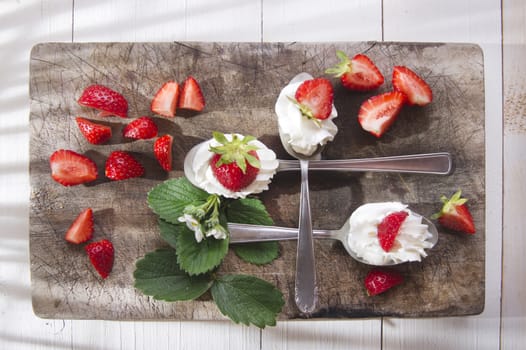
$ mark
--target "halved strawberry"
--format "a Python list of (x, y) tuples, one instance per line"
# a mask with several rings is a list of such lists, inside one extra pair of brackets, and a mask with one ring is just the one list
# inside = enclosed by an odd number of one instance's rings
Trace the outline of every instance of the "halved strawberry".
[(108, 277), (112, 270), (114, 262), (114, 249), (113, 245), (110, 240), (104, 239), (103, 240), (91, 243), (85, 246), (86, 251), (91, 263), (102, 278), (105, 279)]
[(428, 84), (419, 76), (415, 72), (404, 66), (395, 66), (393, 70), (392, 79), (392, 84), (394, 89), (403, 93), (407, 96), (407, 104), (414, 105), (424, 106), (432, 102), (433, 97), (432, 95), (432, 91)]
[(408, 213), (404, 211), (398, 211), (400, 212), (395, 212), (388, 215), (380, 222), (377, 229), (377, 233), (380, 245), (384, 251), (389, 252), (392, 248), (401, 226), (407, 217)]
[(449, 199), (443, 195), (440, 200), (444, 203), (441, 211), (435, 214), (430, 218), (437, 219), (442, 226), (452, 230), (469, 234), (474, 234), (476, 231), (472, 216), (466, 205), (467, 199), (461, 197), (461, 191), (459, 190)]
[(142, 176), (144, 173), (144, 168), (130, 153), (123, 151), (113, 151), (108, 158), (105, 165), (105, 174), (109, 179), (114, 180), (122, 180)]
[(94, 181), (98, 176), (96, 164), (92, 160), (85, 156), (70, 150), (61, 149), (54, 152), (50, 157), (51, 176), (56, 181), (65, 186), (71, 186)]
[(210, 161), (211, 168), (217, 180), (226, 188), (235, 192), (240, 190), (251, 184), (255, 179), (259, 171), (260, 165), (259, 159), (256, 152), (257, 147), (248, 143), (256, 138), (250, 136), (246, 136), (241, 139), (236, 135), (231, 135), (231, 141), (224, 134), (217, 132), (213, 132), (213, 138), (222, 145), (214, 147), (210, 147), (210, 151), (214, 153)]
[(93, 235), (93, 212), (91, 208), (87, 208), (80, 213), (71, 225), (65, 235), (65, 240), (71, 243), (78, 244), (85, 242), (91, 239)]
[(380, 268), (373, 268), (367, 275), (365, 279), (365, 286), (367, 290), (368, 295), (373, 296), (384, 292), (391, 288), (400, 284), (404, 281), (403, 277), (398, 271), (390, 269)]
[(167, 117), (174, 117), (176, 113), (176, 108), (179, 95), (179, 86), (177, 82), (173, 81), (168, 81), (160, 88), (154, 97), (151, 104), (151, 111), (157, 114)]
[(333, 67), (326, 70), (327, 75), (328, 73), (340, 78), (342, 85), (348, 89), (356, 91), (368, 91), (373, 90), (382, 85), (384, 81), (384, 77), (378, 68), (369, 57), (363, 54), (357, 54), (351, 59), (342, 51), (337, 50), (336, 54), (341, 61)]
[(405, 101), (405, 96), (401, 92), (395, 91), (390, 92), (374, 96), (365, 101), (361, 106), (359, 111), (358, 118), (359, 122), (363, 129), (380, 138), (384, 133), (395, 121)]
[(125, 98), (119, 93), (103, 85), (91, 85), (84, 90), (78, 101), (80, 105), (100, 110), (99, 116), (109, 116), (114, 115), (125, 118), (127, 118), (128, 104)]
[(81, 117), (76, 117), (75, 119), (79, 129), (89, 143), (98, 145), (104, 143), (110, 139), (112, 135), (111, 127), (93, 122), (88, 120)]
[(157, 136), (158, 128), (156, 124), (153, 119), (147, 116), (142, 116), (132, 121), (127, 125), (123, 128), (123, 136), (128, 138), (137, 139), (149, 139)]
[(165, 171), (172, 171), (172, 151), (173, 137), (170, 135), (163, 135), (156, 140), (154, 144), (154, 154), (160, 165)]
[(322, 120), (326, 119), (330, 116), (332, 109), (334, 91), (331, 83), (328, 79), (322, 78), (317, 78), (305, 81), (297, 88), (295, 95), (295, 99), (303, 115), (310, 119), (314, 119)]
[(202, 91), (197, 81), (190, 75), (185, 81), (181, 90), (179, 99), (177, 107), (179, 108), (193, 110), (198, 112), (203, 110), (205, 106), (205, 101), (203, 96)]

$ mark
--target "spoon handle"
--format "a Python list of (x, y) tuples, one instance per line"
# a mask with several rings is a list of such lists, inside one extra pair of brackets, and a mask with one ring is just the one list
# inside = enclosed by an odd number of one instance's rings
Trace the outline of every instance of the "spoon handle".
[[(242, 243), (273, 241), (296, 240), (298, 239), (298, 228), (292, 228), (273, 226), (266, 226), (246, 224), (229, 223), (228, 228), (230, 235), (229, 240), (231, 244)], [(337, 234), (330, 230), (313, 230), (313, 237), (317, 239), (338, 239)]]
[(309, 162), (306, 160), (300, 160), (301, 177), (299, 219), (296, 267), (295, 290), (295, 302), (301, 313), (308, 314), (312, 313), (315, 309), (317, 301), (317, 292), (316, 279), (315, 262), (312, 227), (311, 212), (309, 194), (308, 174)]
[[(419, 154), (397, 156), (354, 159), (328, 160), (315, 160), (309, 162), (309, 170), (342, 171), (362, 171), (385, 172), (418, 173), (428, 174), (447, 175), (451, 173), (452, 169), (452, 159), (450, 154), (446, 152), (441, 152), (437, 153)], [(278, 171), (292, 171), (299, 170), (300, 166), (298, 160), (279, 160), (279, 164)]]

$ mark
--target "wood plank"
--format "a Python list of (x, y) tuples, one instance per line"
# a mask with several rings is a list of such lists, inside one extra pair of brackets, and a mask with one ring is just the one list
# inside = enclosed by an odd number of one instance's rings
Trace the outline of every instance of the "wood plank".
[[(500, 69), (501, 65), (500, 48), (500, 1), (478, 1), (475, 7), (472, 1), (447, 1), (435, 2), (411, 0), (412, 1), (384, 1), (384, 40), (419, 41), (439, 41), (474, 42), (480, 44), (484, 52), (486, 104), (485, 109), (486, 119), (486, 201), (486, 217), (492, 220), (487, 220), (486, 261), (486, 293), (484, 313), (480, 316), (466, 319), (436, 319), (424, 322), (417, 320), (389, 320), (389, 326), (384, 327), (384, 349), (393, 349), (422, 348), (423, 343), (428, 348), (444, 348), (451, 342), (453, 348), (477, 349), (482, 348), (494, 349), (499, 347), (500, 281), (502, 234), (502, 141), (501, 82)], [(443, 334), (455, 334), (454, 338), (444, 338)], [(422, 334), (430, 337), (423, 341)], [(437, 330), (430, 333), (430, 329)]]
[(504, 110), (504, 220), (503, 235), (502, 318), (502, 338), (501, 343), (503, 349), (519, 349), (523, 347), (526, 341), (526, 336), (523, 331), (526, 327), (526, 300), (524, 296), (526, 291), (526, 278), (523, 271), (526, 261), (523, 253), (526, 242), (524, 236), (526, 220), (522, 212), (522, 205), (526, 191), (524, 180), (526, 173), (526, 87), (524, 81), (526, 75), (521, 64), (526, 57), (526, 4), (522, 1), (513, 0), (503, 2), (503, 56)]

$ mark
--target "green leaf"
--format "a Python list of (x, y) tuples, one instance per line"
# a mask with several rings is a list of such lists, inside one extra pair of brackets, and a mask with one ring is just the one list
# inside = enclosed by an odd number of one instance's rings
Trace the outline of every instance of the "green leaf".
[(279, 256), (279, 246), (278, 242), (273, 241), (271, 242), (267, 242), (247, 243), (232, 245), (232, 249), (233, 249), (237, 256), (246, 262), (254, 264), (259, 265), (267, 264), (271, 262)]
[(176, 238), (179, 231), (183, 230), (186, 226), (187, 225), (177, 224), (178, 225), (172, 224), (162, 219), (158, 219), (158, 221), (160, 232), (161, 237), (173, 248), (176, 249)]
[(213, 281), (210, 275), (190, 276), (180, 269), (177, 263), (175, 251), (169, 248), (164, 248), (146, 254), (144, 258), (137, 261), (134, 276), (135, 282), (134, 286), (146, 295), (149, 295), (158, 300), (173, 301), (191, 300), (197, 298), (206, 292), (211, 286)]
[(258, 199), (254, 198), (244, 198), (228, 202), (226, 209), (226, 214), (228, 222), (261, 225), (272, 225), (273, 221), (262, 202)]
[(209, 195), (208, 193), (192, 185), (184, 176), (180, 178), (168, 180), (154, 187), (148, 194), (148, 204), (153, 211), (163, 219), (171, 223), (177, 224), (179, 216), (182, 216), (184, 208), (188, 205), (194, 203), (201, 204), (205, 202)]
[(222, 276), (216, 280), (211, 289), (212, 296), (221, 313), (222, 313), (236, 323), (241, 323), (247, 325), (252, 324), (260, 328), (265, 328), (265, 326), (275, 326), (277, 315), (281, 310), (284, 304), (283, 296), (281, 292), (269, 282), (247, 275), (230, 275)]
[(216, 239), (210, 236), (198, 243), (195, 239), (194, 232), (189, 229), (184, 225), (178, 225), (181, 227), (173, 232), (176, 247), (177, 259), (181, 268), (191, 275), (196, 275), (208, 272), (218, 266), (226, 255), (228, 251), (229, 243), (229, 238), (223, 239)]

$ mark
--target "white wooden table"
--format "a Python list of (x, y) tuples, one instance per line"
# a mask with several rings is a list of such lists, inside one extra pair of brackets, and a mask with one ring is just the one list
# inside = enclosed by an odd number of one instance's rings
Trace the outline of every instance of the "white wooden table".
[[(521, 207), (526, 191), (524, 180), (526, 176), (526, 83), (525, 59), (526, 55), (526, 3), (522, 0), (499, 1), (493, 0), (327, 0), (205, 0), (183, 1), (154, 0), (142, 1), (118, 0), (0, 0), (0, 243), (0, 349), (162, 349), (169, 348), (202, 349), (212, 346), (217, 349), (348, 349), (523, 349), (525, 343), (526, 315), (525, 232), (526, 218)], [(177, 41), (380, 41), (471, 42), (481, 45), (485, 59), (486, 129), (486, 221), (487, 236), (486, 259), (486, 309), (480, 316), (433, 319), (398, 319), (392, 318), (357, 320), (283, 322), (262, 331), (225, 322), (131, 322), (44, 320), (33, 316), (31, 305), (28, 242), (28, 182), (29, 106), (28, 102), (29, 52), (34, 43), (51, 41), (76, 42), (100, 41)]]

